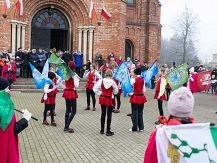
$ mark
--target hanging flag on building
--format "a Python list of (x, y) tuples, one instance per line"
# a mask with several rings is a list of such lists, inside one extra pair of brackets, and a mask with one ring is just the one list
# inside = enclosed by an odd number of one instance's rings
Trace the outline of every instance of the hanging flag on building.
[(103, 7), (101, 13), (101, 14), (105, 19), (109, 20), (111, 17), (111, 15), (103, 5)]
[(124, 96), (125, 98), (128, 93), (132, 93), (133, 91), (130, 81), (130, 75), (127, 67), (125, 63), (123, 61), (118, 67), (113, 75), (114, 78), (120, 82), (124, 93)]
[(10, 0), (4, 0), (4, 6), (3, 7), (5, 13), (6, 11), (6, 10), (10, 8), (11, 4)]
[(170, 126), (165, 126), (157, 130), (156, 136), (157, 158), (159, 163), (175, 162), (180, 163), (213, 163), (217, 162), (217, 126), (213, 127), (208, 123), (202, 123), (200, 124), (193, 124)]
[(169, 72), (166, 76), (166, 79), (173, 91), (174, 90), (175, 90), (179, 88), (185, 84), (188, 80), (188, 71), (187, 64), (182, 64), (182, 65)]
[(95, 11), (94, 5), (92, 1), (92, 0), (90, 2), (89, 18), (92, 20), (93, 20), (96, 14), (96, 9)]
[(22, 16), (23, 16), (24, 11), (23, 4), (23, 0), (17, 0), (16, 4), (15, 4), (18, 11), (19, 11), (19, 15)]

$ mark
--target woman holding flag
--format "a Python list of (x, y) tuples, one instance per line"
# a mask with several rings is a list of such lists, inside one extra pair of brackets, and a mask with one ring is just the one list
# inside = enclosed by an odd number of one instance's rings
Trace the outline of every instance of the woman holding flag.
[(137, 68), (133, 71), (135, 75), (135, 76), (133, 79), (132, 77), (130, 81), (133, 88), (133, 93), (130, 94), (131, 96), (130, 100), (132, 112), (131, 118), (132, 120), (133, 126), (130, 130), (130, 131), (135, 132), (140, 131), (140, 132), (144, 131), (143, 115), (144, 103), (146, 103), (147, 102), (146, 97), (145, 97), (143, 92), (145, 92), (145, 84), (144, 80), (141, 76), (141, 68)]
[[(68, 80), (65, 81), (66, 85), (65, 89), (64, 90), (63, 97), (65, 98), (66, 104), (65, 122), (64, 132), (69, 133), (74, 133), (74, 131), (73, 129), (69, 127), (76, 113), (77, 107), (77, 101), (78, 95), (76, 89), (79, 85), (79, 78), (77, 74), (76, 74)], [(69, 67), (72, 71), (75, 71), (76, 67), (74, 62), (72, 61), (70, 61), (68, 65)]]
[(85, 110), (90, 110), (90, 96), (92, 97), (93, 109), (94, 112), (96, 109), (95, 107), (96, 103), (95, 94), (93, 90), (94, 85), (97, 81), (98, 80), (102, 80), (102, 76), (99, 73), (95, 68), (95, 65), (92, 64), (90, 67), (90, 69), (85, 71), (84, 76), (83, 74), (83, 78), (88, 80), (86, 86), (86, 90), (87, 102), (87, 106)]
[(101, 106), (102, 111), (101, 116), (101, 127), (100, 134), (104, 134), (105, 118), (107, 113), (107, 129), (106, 136), (110, 136), (114, 135), (114, 132), (111, 132), (111, 127), (110, 129), (111, 124), (113, 107), (113, 101), (112, 103), (113, 93), (115, 96), (118, 92), (118, 88), (116, 84), (112, 78), (113, 75), (112, 70), (107, 70), (105, 74), (105, 78), (102, 80), (100, 80), (94, 85), (93, 90), (97, 95), (100, 95), (99, 99), (99, 103)]

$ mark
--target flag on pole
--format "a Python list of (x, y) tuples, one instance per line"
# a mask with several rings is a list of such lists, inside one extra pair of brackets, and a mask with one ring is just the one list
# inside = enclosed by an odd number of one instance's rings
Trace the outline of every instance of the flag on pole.
[(143, 72), (142, 72), (141, 76), (143, 77), (146, 84), (148, 86), (151, 88), (152, 88), (151, 81), (152, 77), (156, 75), (157, 75), (159, 70), (158, 69), (158, 65), (157, 67), (156, 60), (149, 68), (149, 69)]
[(102, 9), (101, 14), (105, 19), (109, 20), (111, 17), (111, 15), (103, 5)]
[(16, 4), (15, 4), (18, 11), (19, 11), (19, 15), (22, 16), (23, 16), (24, 11), (23, 4), (23, 0), (17, 0)]
[(188, 81), (188, 71), (187, 64), (182, 64), (182, 65), (176, 68), (170, 72), (166, 75), (166, 79), (173, 91), (174, 90), (175, 90), (179, 88)]
[(49, 67), (49, 63), (48, 58), (43, 68), (42, 75), (42, 76), (47, 77), (48, 77)]
[(157, 130), (156, 137), (157, 154), (158, 162), (159, 163), (175, 162), (180, 163), (213, 163), (217, 162), (217, 127), (210, 127), (210, 123), (203, 123), (199, 124), (192, 124), (172, 126), (165, 126)]
[(49, 61), (51, 64), (55, 64), (57, 68), (58, 67), (61, 71), (61, 73), (62, 75), (60, 76), (64, 76), (64, 80), (68, 80), (69, 79), (76, 74), (66, 65), (66, 64), (61, 58), (56, 56), (56, 54), (52, 53), (49, 59)]
[(92, 20), (93, 20), (95, 15), (96, 15), (96, 13), (93, 2), (92, 1), (92, 0), (90, 2), (89, 18)]
[(113, 79), (114, 78), (120, 82), (124, 93), (124, 96), (125, 98), (128, 93), (132, 93), (133, 91), (130, 81), (130, 75), (127, 67), (125, 63), (123, 61), (118, 67), (113, 75)]
[[(41, 89), (44, 88), (45, 84), (48, 84), (46, 83), (53, 85), (53, 83), (48, 77), (44, 76), (30, 63), (29, 62), (30, 66), (32, 72), (33, 80), (37, 88), (37, 89)], [(43, 69), (43, 73), (46, 74), (46, 71), (48, 74), (48, 71), (46, 65), (45, 65)], [(48, 68), (49, 70), (49, 67)]]
[(4, 7), (3, 5), (4, 12), (7, 12), (5, 11), (11, 7), (11, 3), (10, 0), (4, 0)]

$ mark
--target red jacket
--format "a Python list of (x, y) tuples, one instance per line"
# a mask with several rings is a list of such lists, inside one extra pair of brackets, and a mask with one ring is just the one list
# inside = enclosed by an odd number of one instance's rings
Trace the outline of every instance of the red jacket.
[[(161, 82), (162, 78), (166, 78), (164, 76), (160, 78), (157, 82), (156, 89), (154, 97), (154, 99), (158, 99), (158, 98), (160, 91)], [(165, 91), (164, 93), (160, 98), (160, 100), (164, 100), (165, 101), (166, 100)]]
[(95, 78), (95, 72), (90, 72), (88, 76), (88, 80), (86, 86), (87, 89), (93, 89)]
[(70, 80), (65, 81), (66, 85), (66, 88), (64, 90), (62, 98), (63, 97), (66, 99), (73, 99), (78, 98), (78, 95), (75, 89), (74, 83), (74, 79), (72, 78), (68, 79)]
[(8, 65), (4, 65), (2, 71), (2, 77), (3, 77), (8, 80), (9, 76), (9, 73), (11, 73), (11, 78), (14, 83), (16, 80), (16, 66), (12, 65), (11, 66), (11, 71), (8, 71), (9, 66)]
[(102, 83), (101, 87), (102, 93), (99, 98), (99, 103), (100, 105), (109, 106), (113, 106), (112, 97), (113, 93), (113, 89), (112, 85), (111, 87), (107, 89), (104, 87), (103, 80)]
[(143, 104), (147, 102), (146, 97), (145, 97), (143, 92), (144, 80), (142, 77), (136, 77), (135, 80), (134, 87), (133, 85), (134, 92), (130, 99), (130, 103), (141, 104)]

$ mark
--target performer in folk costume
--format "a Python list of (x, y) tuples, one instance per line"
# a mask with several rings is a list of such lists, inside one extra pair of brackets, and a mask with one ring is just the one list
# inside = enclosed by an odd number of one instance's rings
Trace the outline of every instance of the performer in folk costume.
[[(189, 88), (183, 87), (180, 88), (176, 90), (171, 93), (170, 98), (168, 104), (168, 110), (170, 114), (169, 118), (168, 119), (164, 125), (172, 126), (173, 125), (190, 124), (195, 122), (194, 118), (191, 117), (192, 115), (193, 110), (194, 106), (194, 98)], [(156, 137), (157, 129), (160, 127), (162, 127), (162, 123), (161, 125), (156, 126), (156, 130), (154, 130), (150, 136), (147, 148), (146, 149), (145, 155), (144, 158), (144, 163), (158, 163), (157, 151), (156, 142)]]
[(16, 81), (16, 66), (12, 65), (11, 64), (9, 60), (6, 60), (2, 70), (2, 77), (3, 77), (8, 80), (9, 84), (9, 90), (11, 87), (12, 83)]
[(95, 83), (99, 80), (102, 80), (102, 77), (97, 70), (96, 71), (95, 65), (92, 64), (90, 67), (90, 69), (85, 71), (84, 76), (83, 74), (83, 78), (88, 80), (86, 85), (86, 89), (87, 103), (87, 108), (84, 110), (90, 110), (90, 96), (92, 97), (93, 109), (94, 112), (96, 109), (95, 107), (96, 103), (95, 94), (93, 90), (93, 87)]
[[(64, 90), (63, 97), (65, 98), (66, 104), (65, 122), (64, 132), (73, 133), (74, 133), (74, 131), (73, 129), (69, 127), (76, 113), (77, 107), (77, 101), (78, 95), (76, 89), (79, 85), (79, 77), (76, 73), (74, 76), (69, 79), (70, 80), (65, 81), (66, 86)], [(71, 70), (75, 71), (76, 67), (74, 62), (72, 61), (70, 61), (68, 66), (72, 69)]]
[(43, 125), (49, 125), (49, 124), (46, 119), (48, 111), (50, 112), (51, 120), (51, 125), (53, 126), (57, 126), (57, 125), (54, 119), (56, 98), (56, 95), (58, 92), (56, 85), (58, 84), (57, 80), (56, 75), (54, 72), (50, 71), (48, 73), (48, 78), (52, 80), (53, 82), (53, 84), (47, 83), (46, 85), (45, 83), (44, 90), (44, 95), (42, 97), (41, 102), (45, 104), (44, 115)]
[(22, 131), (28, 126), (28, 122), (30, 119), (32, 114), (28, 111), (27, 110), (23, 110), (24, 113), (22, 119), (16, 122), (16, 117), (14, 111), (14, 105), (10, 97), (9, 84), (9, 82), (4, 78), (0, 77), (0, 163), (18, 163), (20, 162), (19, 155), (18, 138), (18, 134)]
[(112, 98), (114, 93), (115, 96), (118, 92), (118, 88), (116, 84), (112, 78), (113, 72), (112, 74), (112, 70), (107, 70), (105, 74), (105, 78), (102, 80), (100, 80), (94, 85), (93, 90), (97, 95), (101, 95), (99, 97), (99, 103), (101, 106), (102, 111), (101, 114), (101, 127), (100, 134), (104, 134), (105, 118), (107, 113), (107, 129), (106, 136), (110, 136), (114, 135), (114, 132), (111, 132), (111, 123), (112, 117), (113, 105)]
[[(159, 76), (160, 75), (158, 80), (157, 81), (156, 89), (154, 97), (154, 99), (157, 99), (158, 103), (158, 107), (160, 116), (159, 119), (160, 119), (164, 116), (163, 107), (163, 101), (167, 100), (166, 99), (165, 92), (165, 88), (167, 83), (166, 79), (164, 75), (165, 75), (165, 69), (163, 68), (161, 68), (159, 72)], [(160, 122), (161, 121), (156, 121), (155, 124), (159, 124)]]
[(194, 93), (198, 92), (197, 77), (197, 72), (194, 72), (194, 67), (193, 67), (189, 69), (189, 76), (187, 86), (192, 92), (193, 93)]
[(141, 68), (138, 68), (134, 70), (135, 77), (133, 78), (131, 78), (131, 84), (133, 87), (133, 92), (131, 95), (130, 101), (131, 105), (132, 113), (131, 120), (132, 118), (133, 127), (129, 130), (133, 132), (139, 131), (143, 131), (144, 130), (143, 115), (144, 103), (148, 102), (147, 101), (145, 96), (144, 95), (145, 89), (146, 91), (144, 80), (141, 76)]

